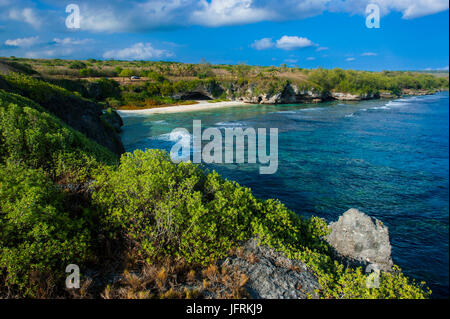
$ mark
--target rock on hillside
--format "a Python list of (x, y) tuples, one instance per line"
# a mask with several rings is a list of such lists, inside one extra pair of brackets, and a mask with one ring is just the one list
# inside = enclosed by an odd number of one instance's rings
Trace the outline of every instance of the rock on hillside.
[(242, 272), (247, 275), (249, 279), (245, 287), (252, 298), (263, 299), (305, 299), (309, 297), (317, 298), (315, 291), (319, 286), (317, 279), (311, 272), (306, 265), (299, 261), (289, 259), (282, 254), (266, 246), (258, 245), (255, 239), (246, 242), (241, 248), (237, 255), (227, 258), (220, 264), (232, 267), (236, 267)]
[(317, 91), (313, 89), (301, 89), (297, 86), (292, 84), (287, 84), (279, 91), (268, 93), (255, 93), (252, 87), (249, 87), (245, 95), (239, 98), (245, 103), (268, 104), (278, 104), (301, 103), (318, 103), (324, 101), (330, 100), (330, 96), (321, 92)]
[(380, 97), (380, 95), (378, 94), (355, 94), (347, 93), (335, 92), (331, 92), (331, 95), (333, 99), (343, 101), (359, 101), (363, 100), (376, 99)]
[(349, 209), (339, 218), (337, 222), (330, 223), (331, 233), (327, 238), (328, 243), (334, 248), (343, 261), (350, 265), (365, 266), (372, 264), (376, 265), (381, 271), (390, 271), (393, 265), (391, 254), (391, 245), (390, 245), (388, 228), (379, 220), (371, 217), (356, 209)]

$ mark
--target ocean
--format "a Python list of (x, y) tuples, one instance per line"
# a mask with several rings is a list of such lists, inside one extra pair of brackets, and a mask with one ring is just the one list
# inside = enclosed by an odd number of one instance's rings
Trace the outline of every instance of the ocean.
[(406, 274), (420, 281), (426, 281), (432, 290), (434, 298), (449, 297), (449, 95), (447, 91), (435, 95), (407, 97), (395, 100), (376, 100), (357, 102), (334, 102), (310, 105), (303, 104), (289, 105), (250, 105), (184, 113), (124, 116), (122, 139), (127, 151), (138, 149), (155, 148), (170, 150), (174, 143), (169, 134), (174, 128), (183, 127), (192, 133), (192, 120), (201, 120), (203, 129), (214, 127), (221, 129), (235, 127), (278, 128), (278, 171), (271, 175), (259, 175), (259, 164), (214, 164), (204, 165), (208, 169), (218, 171), (221, 175), (250, 188), (258, 198), (278, 198), (288, 207), (298, 214), (306, 216), (316, 215), (325, 218), (328, 222), (337, 220), (340, 215), (350, 208), (356, 208), (380, 220), (389, 227), (394, 263), (400, 266)]

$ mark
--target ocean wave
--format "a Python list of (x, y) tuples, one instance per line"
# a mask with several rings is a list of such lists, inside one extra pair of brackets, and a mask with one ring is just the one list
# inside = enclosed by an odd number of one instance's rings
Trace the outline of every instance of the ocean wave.
[(186, 147), (191, 145), (192, 135), (189, 133), (184, 132), (186, 131), (174, 131), (176, 132), (172, 132), (159, 135), (160, 136), (153, 137), (150, 139), (156, 139), (156, 140), (172, 142), (176, 143), (180, 143), (181, 145), (186, 146)]
[(244, 122), (217, 122), (219, 123), (215, 123), (215, 126), (227, 128), (234, 127), (241, 127), (246, 125), (246, 123)]
[(289, 110), (291, 111), (282, 111), (272, 112), (270, 113), (277, 114), (296, 114), (299, 112), (295, 111)]
[(403, 106), (410, 105), (410, 103), (405, 103), (399, 100), (395, 100), (397, 101), (391, 101), (386, 104), (387, 107), (399, 107)]
[(168, 124), (167, 121), (163, 120), (155, 120), (157, 121), (152, 121), (149, 123), (156, 124)]
[(325, 108), (321, 107), (314, 107), (312, 108), (308, 108), (300, 109), (297, 111), (315, 111), (322, 110)]

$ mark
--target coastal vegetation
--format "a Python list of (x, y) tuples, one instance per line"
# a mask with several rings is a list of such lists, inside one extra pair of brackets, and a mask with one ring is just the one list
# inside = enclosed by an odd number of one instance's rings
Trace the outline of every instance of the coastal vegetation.
[[(296, 215), (277, 200), (262, 200), (255, 197), (249, 189), (191, 163), (174, 164), (162, 150), (150, 150), (125, 153), (110, 143), (100, 144), (106, 131), (113, 137), (116, 114), (113, 108), (129, 105), (136, 107), (175, 103), (186, 93), (194, 91), (201, 85), (216, 99), (228, 99), (227, 88), (239, 86), (246, 91), (249, 85), (266, 92), (280, 90), (287, 81), (322, 91), (338, 91), (372, 93), (385, 90), (397, 94), (403, 89), (432, 90), (448, 87), (448, 78), (405, 72), (364, 72), (337, 70), (309, 70), (267, 67), (198, 65), (162, 62), (81, 61), (2, 59), (2, 62), (18, 72), (0, 76), (0, 298), (18, 297), (41, 298), (57, 297), (74, 298), (202, 298), (212, 295), (219, 298), (247, 298), (243, 288), (247, 280), (245, 274), (218, 264), (220, 260), (236, 252), (245, 241), (256, 237), (260, 245), (266, 245), (306, 264), (318, 279), (321, 288), (315, 293), (322, 298), (427, 298), (431, 293), (424, 283), (418, 283), (404, 275), (397, 266), (392, 272), (382, 274), (379, 288), (367, 288), (365, 284), (368, 275), (360, 268), (346, 267), (336, 259), (324, 238), (329, 231), (326, 222), (318, 217), (306, 218)], [(79, 265), (82, 270), (82, 287), (75, 291), (64, 288), (65, 268), (69, 264)], [(68, 111), (91, 117), (98, 125), (94, 132), (63, 115)], [(137, 82), (115, 80), (130, 75), (144, 77)], [(106, 111), (100, 116), (91, 116), (95, 106)], [(100, 78), (84, 78), (86, 72), (96, 75)]]
[(304, 69), (296, 67), (252, 66), (243, 64), (237, 65), (212, 65), (206, 62), (199, 64), (187, 64), (172, 62), (93, 60), (84, 61), (1, 58), (0, 63), (26, 71), (21, 73), (39, 75), (46, 81), (66, 89), (71, 92), (115, 108), (124, 107), (128, 109), (145, 108), (166, 105), (186, 104), (186, 100), (206, 99), (211, 100), (243, 99), (250, 102), (255, 97), (263, 95), (268, 97), (278, 94), (284, 94), (288, 85), (295, 87), (299, 92), (310, 92), (323, 100), (332, 99), (335, 92), (377, 97), (383, 94), (398, 96), (406, 92), (420, 91), (425, 93), (448, 88), (448, 75), (419, 72), (386, 71), (374, 72), (337, 69)]

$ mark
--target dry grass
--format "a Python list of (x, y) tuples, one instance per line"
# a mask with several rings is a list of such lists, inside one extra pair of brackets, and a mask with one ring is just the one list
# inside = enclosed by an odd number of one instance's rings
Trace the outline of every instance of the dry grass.
[(157, 264), (145, 264), (140, 270), (135, 272), (125, 271), (111, 284), (107, 285), (100, 294), (100, 298), (111, 299), (146, 299), (150, 298), (165, 299), (217, 298), (218, 299), (245, 298), (249, 296), (244, 286), (248, 280), (247, 276), (239, 271), (228, 267), (219, 267), (215, 264), (205, 268), (188, 266), (182, 259), (176, 260), (167, 260)]
[(300, 72), (283, 72), (278, 74), (278, 77), (282, 79), (295, 80), (293, 81), (307, 82), (307, 76), (304, 74)]

